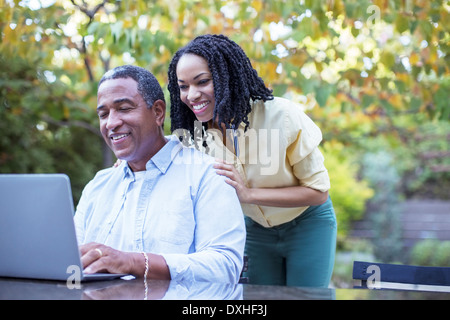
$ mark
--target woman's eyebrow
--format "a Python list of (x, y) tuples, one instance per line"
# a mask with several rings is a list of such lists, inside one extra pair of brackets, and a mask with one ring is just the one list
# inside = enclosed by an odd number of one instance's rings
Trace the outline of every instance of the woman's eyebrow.
[(209, 73), (205, 72), (203, 72), (194, 77), (194, 81), (195, 80), (201, 76)]
[[(203, 72), (199, 74), (193, 78), (193, 80), (197, 80), (200, 76), (207, 74), (210, 74), (207, 72)], [(180, 79), (178, 79), (178, 82), (185, 82), (184, 80)]]

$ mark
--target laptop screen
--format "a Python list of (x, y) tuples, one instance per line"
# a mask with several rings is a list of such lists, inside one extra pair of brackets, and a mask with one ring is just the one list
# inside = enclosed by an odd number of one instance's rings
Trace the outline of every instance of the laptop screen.
[(72, 196), (69, 178), (63, 174), (0, 174), (0, 276), (64, 280), (68, 277), (67, 268), (72, 265), (80, 266), (80, 260), (73, 219), (74, 212)]

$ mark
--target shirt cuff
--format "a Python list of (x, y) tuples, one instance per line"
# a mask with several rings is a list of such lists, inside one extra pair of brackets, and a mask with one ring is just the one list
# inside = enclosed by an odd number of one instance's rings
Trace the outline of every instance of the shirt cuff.
[[(189, 284), (199, 281), (203, 281), (221, 283), (238, 283), (240, 274), (242, 267), (242, 263), (230, 259), (218, 252), (196, 252), (198, 253), (184, 254), (173, 253), (167, 254), (161, 254), (165, 260), (168, 266), (171, 277), (171, 280), (173, 280)], [(220, 259), (217, 255), (221, 255)]]
[(161, 254), (165, 260), (170, 272), (171, 280), (188, 283), (194, 282), (194, 276), (190, 266), (190, 261), (186, 255), (187, 254)]

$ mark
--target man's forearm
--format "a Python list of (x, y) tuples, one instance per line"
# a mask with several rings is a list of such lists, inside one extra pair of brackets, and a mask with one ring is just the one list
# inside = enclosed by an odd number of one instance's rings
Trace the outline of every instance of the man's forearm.
[(162, 256), (155, 254), (147, 253), (148, 260), (146, 264), (146, 259), (144, 253), (130, 253), (130, 269), (129, 273), (137, 277), (144, 277), (147, 268), (147, 279), (170, 280), (171, 278), (169, 269), (165, 260)]

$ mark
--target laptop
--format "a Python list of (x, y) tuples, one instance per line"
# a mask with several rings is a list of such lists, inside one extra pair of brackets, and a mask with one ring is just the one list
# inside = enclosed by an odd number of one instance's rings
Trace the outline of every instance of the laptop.
[(0, 277), (26, 278), (67, 281), (72, 280), (86, 281), (99, 280), (109, 280), (125, 276), (124, 274), (111, 274), (107, 273), (95, 274), (84, 274), (75, 231), (74, 217), (74, 209), (69, 177), (64, 174), (0, 174)]

